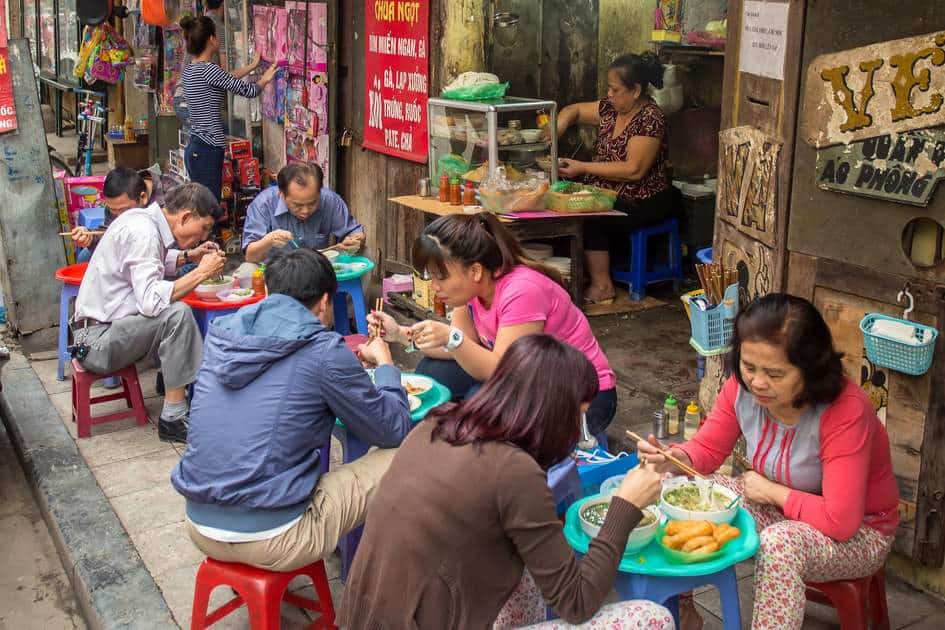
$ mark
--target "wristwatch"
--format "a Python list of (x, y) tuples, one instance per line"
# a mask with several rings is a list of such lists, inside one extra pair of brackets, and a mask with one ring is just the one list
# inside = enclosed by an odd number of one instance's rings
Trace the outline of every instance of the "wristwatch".
[(444, 349), (448, 352), (450, 352), (460, 347), (464, 340), (464, 334), (462, 330), (455, 328), (451, 328), (449, 333), (448, 342)]

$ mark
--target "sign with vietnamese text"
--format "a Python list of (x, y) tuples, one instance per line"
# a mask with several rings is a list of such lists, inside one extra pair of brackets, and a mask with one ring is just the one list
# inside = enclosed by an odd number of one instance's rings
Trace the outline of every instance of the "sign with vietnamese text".
[(363, 147), (383, 153), (422, 163), (427, 161), (427, 130), (429, 0), (368, 0), (365, 4), (365, 86), (366, 90)]
[(823, 189), (922, 206), (927, 205), (939, 181), (945, 177), (945, 129), (937, 128), (869, 138), (844, 145), (837, 145), (817, 151), (817, 171), (818, 185)]
[(14, 98), (12, 78), (10, 72), (9, 63), (8, 38), (5, 21), (1, 17), (6, 14), (5, 7), (5, 0), (0, 0), (0, 134), (16, 130), (18, 128)]
[(786, 49), (789, 6), (788, 2), (774, 2), (751, 0), (745, 0), (743, 7), (739, 56), (739, 71), (783, 81)]
[(936, 126), (945, 124), (945, 30), (934, 33), (878, 43), (863, 47), (816, 57), (807, 68), (801, 129), (805, 141), (818, 148)]

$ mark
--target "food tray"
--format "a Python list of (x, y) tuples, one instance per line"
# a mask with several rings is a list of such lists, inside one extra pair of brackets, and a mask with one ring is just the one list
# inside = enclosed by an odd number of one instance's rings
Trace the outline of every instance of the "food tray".
[(612, 210), (616, 202), (617, 196), (616, 192), (591, 186), (585, 186), (581, 189), (585, 192), (569, 193), (548, 192), (545, 197), (545, 204), (548, 209), (555, 212), (564, 213), (598, 212)]
[[(759, 540), (754, 519), (744, 508), (739, 508), (738, 514), (731, 524), (741, 530), (741, 535), (728, 543), (719, 551), (721, 555), (706, 561), (689, 564), (678, 564), (670, 561), (655, 537), (647, 547), (637, 551), (625, 552), (619, 565), (619, 571), (636, 574), (671, 577), (683, 577), (709, 575), (754, 556), (759, 546)], [(580, 524), (579, 511), (582, 505), (595, 497), (587, 497), (572, 504), (567, 511), (564, 530), (565, 537), (574, 550), (582, 554), (586, 553), (592, 540), (583, 531)]]

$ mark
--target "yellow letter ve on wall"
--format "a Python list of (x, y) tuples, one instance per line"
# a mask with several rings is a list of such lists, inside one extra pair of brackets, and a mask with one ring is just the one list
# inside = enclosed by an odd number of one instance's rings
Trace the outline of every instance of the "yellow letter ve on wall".
[(805, 78), (801, 126), (803, 137), (811, 145), (819, 148), (885, 134), (930, 127), (945, 124), (945, 31), (879, 43), (863, 47), (819, 56), (811, 62)]

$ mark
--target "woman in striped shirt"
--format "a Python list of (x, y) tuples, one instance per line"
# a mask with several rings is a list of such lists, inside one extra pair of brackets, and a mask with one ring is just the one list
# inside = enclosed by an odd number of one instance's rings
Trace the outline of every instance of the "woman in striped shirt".
[(251, 64), (236, 70), (231, 74), (222, 69), (217, 63), (220, 45), (216, 35), (216, 28), (212, 19), (206, 16), (194, 18), (187, 15), (180, 23), (186, 35), (187, 50), (193, 57), (193, 61), (185, 70), (181, 78), (182, 90), (189, 109), (190, 141), (185, 151), (185, 164), (191, 181), (203, 184), (220, 200), (221, 196), (223, 159), (226, 137), (221, 111), (226, 91), (248, 98), (255, 98), (274, 77), (278, 69), (278, 64), (271, 65), (256, 84), (248, 82), (242, 79), (256, 69), (260, 60), (258, 54)]

